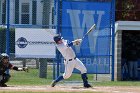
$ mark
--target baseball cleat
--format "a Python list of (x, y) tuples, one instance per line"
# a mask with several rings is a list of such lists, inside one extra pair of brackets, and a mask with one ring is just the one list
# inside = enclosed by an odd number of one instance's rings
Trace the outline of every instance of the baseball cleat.
[(53, 81), (51, 84), (51, 87), (54, 87), (55, 86), (57, 82)]
[(85, 89), (86, 88), (88, 88), (93, 87), (89, 84), (84, 84)]
[(0, 83), (0, 87), (7, 87), (7, 85), (3, 83)]

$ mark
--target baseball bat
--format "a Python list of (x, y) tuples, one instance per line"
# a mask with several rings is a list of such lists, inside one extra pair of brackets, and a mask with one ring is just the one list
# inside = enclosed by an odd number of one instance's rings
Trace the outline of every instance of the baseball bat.
[(87, 35), (96, 28), (96, 24), (93, 24), (87, 32), (82, 38), (82, 41), (84, 39), (86, 35)]

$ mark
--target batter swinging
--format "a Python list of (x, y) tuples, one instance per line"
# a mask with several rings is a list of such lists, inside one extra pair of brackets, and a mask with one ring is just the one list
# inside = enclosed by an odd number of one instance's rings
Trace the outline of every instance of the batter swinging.
[(63, 39), (60, 35), (56, 35), (55, 37), (54, 35), (54, 41), (56, 42), (57, 46), (56, 46), (57, 48), (60, 52), (64, 58), (65, 70), (64, 74), (63, 75), (58, 77), (57, 79), (52, 82), (51, 86), (53, 87), (57, 84), (56, 83), (64, 79), (67, 79), (71, 76), (74, 69), (74, 68), (78, 69), (81, 73), (81, 75), (83, 82), (83, 86), (86, 88), (88, 88), (92, 86), (89, 84), (87, 79), (88, 79), (86, 74), (87, 72), (87, 70), (83, 63), (77, 58), (76, 57), (75, 53), (71, 47), (71, 46), (75, 45), (79, 45), (82, 41), (82, 39), (77, 39), (73, 41), (68, 43), (68, 41)]

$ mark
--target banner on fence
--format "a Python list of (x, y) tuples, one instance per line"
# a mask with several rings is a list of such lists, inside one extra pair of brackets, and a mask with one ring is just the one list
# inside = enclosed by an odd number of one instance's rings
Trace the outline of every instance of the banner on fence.
[(55, 42), (53, 40), (53, 36), (55, 35), (56, 31), (55, 29), (44, 29), (28, 28), (16, 28), (15, 37), (15, 55), (16, 57), (31, 58), (55, 58), (56, 54)]
[[(62, 36), (66, 39), (70, 40), (71, 41), (80, 38), (82, 38), (84, 35), (93, 24), (96, 24), (96, 29), (89, 34), (85, 38), (82, 42), (80, 46), (77, 46), (73, 47), (73, 48), (78, 56), (78, 57), (85, 58), (87, 57), (90, 62), (90, 64), (87, 64), (87, 61), (83, 61), (83, 62), (88, 69), (88, 73), (110, 73), (110, 63), (111, 55), (110, 57), (111, 47), (111, 2), (84, 2), (78, 1), (74, 2), (67, 1), (63, 1), (62, 4)], [(63, 66), (62, 64), (62, 68), (63, 70)]]

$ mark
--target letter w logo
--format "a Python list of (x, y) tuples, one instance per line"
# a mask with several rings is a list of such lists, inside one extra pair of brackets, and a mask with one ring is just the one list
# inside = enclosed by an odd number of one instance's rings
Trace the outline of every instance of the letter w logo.
[[(95, 32), (94, 34), (98, 35), (98, 31), (100, 26), (102, 16), (106, 13), (103, 11), (98, 11), (96, 12), (92, 10), (88, 11), (90, 10), (81, 10), (83, 11), (79, 10), (73, 10), (67, 9), (67, 12), (69, 15), (71, 23), (73, 36), (74, 39), (81, 38), (83, 37), (85, 27), (86, 28), (90, 28), (95, 22), (96, 26), (96, 33)], [(93, 38), (93, 33), (91, 33), (88, 35), (89, 46), (90, 52), (91, 53), (93, 54), (95, 49), (96, 44), (96, 40), (97, 38), (98, 37), (94, 37)], [(96, 18), (97, 22), (96, 24), (95, 21), (94, 16), (97, 15), (98, 15), (98, 16), (97, 20)], [(80, 53), (80, 48), (76, 48), (76, 52), (79, 53)]]

